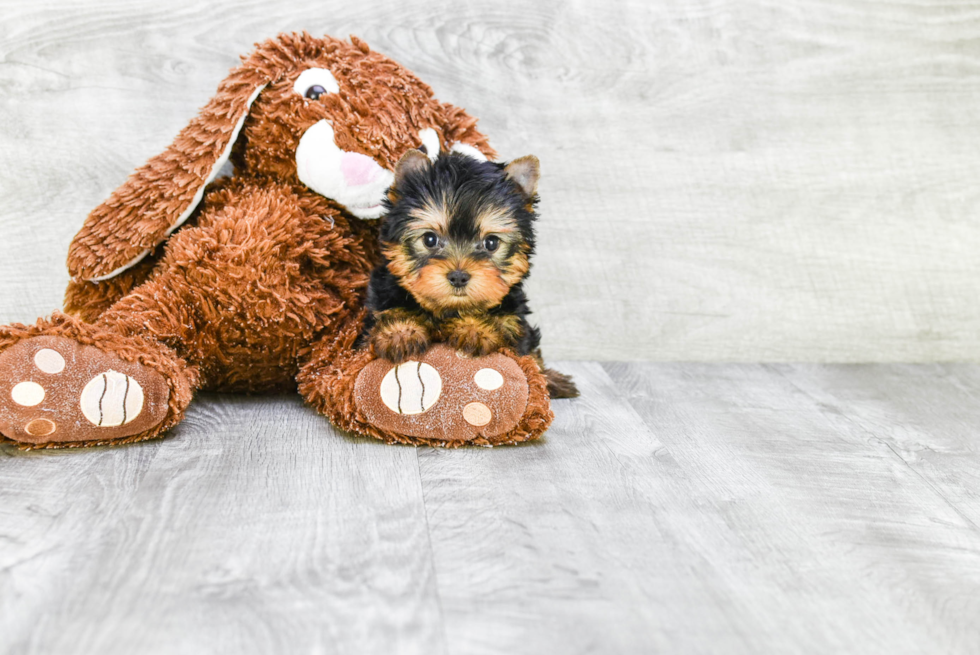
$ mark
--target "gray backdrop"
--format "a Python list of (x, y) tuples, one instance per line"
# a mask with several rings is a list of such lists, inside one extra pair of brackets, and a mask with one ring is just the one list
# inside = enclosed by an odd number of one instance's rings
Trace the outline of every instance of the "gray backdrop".
[(980, 7), (975, 3), (695, 1), (621, 2), (358, 2), (230, 3), (117, 0), (71, 4), (32, 2), (0, 2), (0, 321), (29, 321), (60, 306), (68, 243), (86, 215), (136, 167), (168, 144), (252, 43), (288, 29), (359, 37), (403, 63), (434, 87), (439, 98), (469, 108), (505, 159), (533, 151), (543, 162), (541, 246), (529, 288), (548, 356), (569, 359), (896, 361), (980, 359), (980, 222), (977, 218), (980, 126)]

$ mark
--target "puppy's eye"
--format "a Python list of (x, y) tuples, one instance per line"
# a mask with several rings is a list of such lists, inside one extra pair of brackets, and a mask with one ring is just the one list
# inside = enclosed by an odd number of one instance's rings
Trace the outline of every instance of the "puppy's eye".
[(307, 99), (316, 100), (323, 94), (327, 93), (326, 89), (320, 85), (313, 85), (307, 89), (304, 95)]
[(431, 249), (435, 248), (438, 243), (438, 239), (437, 235), (433, 232), (425, 232), (422, 237), (423, 245), (427, 248)]
[(499, 238), (494, 235), (488, 235), (484, 240), (483, 244), (486, 250), (490, 252), (494, 252), (498, 248), (499, 244)]

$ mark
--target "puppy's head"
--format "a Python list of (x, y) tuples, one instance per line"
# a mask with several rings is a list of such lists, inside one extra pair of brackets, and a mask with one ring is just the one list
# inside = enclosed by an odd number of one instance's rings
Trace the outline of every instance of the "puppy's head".
[(511, 288), (527, 275), (534, 246), (533, 222), (535, 218), (536, 191), (540, 162), (533, 156), (522, 157), (505, 165), (477, 160), (454, 152), (432, 161), (418, 150), (411, 150), (400, 159), (395, 170), (395, 179), (385, 202), (387, 213), (381, 229), (381, 238), (389, 270), (424, 309), (435, 314), (479, 312), (499, 305)]

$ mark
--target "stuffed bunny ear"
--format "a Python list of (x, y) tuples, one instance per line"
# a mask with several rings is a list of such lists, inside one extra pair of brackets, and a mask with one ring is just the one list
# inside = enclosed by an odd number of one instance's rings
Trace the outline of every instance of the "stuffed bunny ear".
[(240, 67), (220, 84), (216, 95), (180, 133), (166, 150), (135, 171), (106, 201), (91, 212), (71, 244), (68, 253), (68, 268), (73, 279), (95, 282), (107, 280), (136, 265), (190, 217), (203, 195), (205, 187), (217, 177), (219, 170), (227, 161), (252, 104), (268, 81), (252, 68)]

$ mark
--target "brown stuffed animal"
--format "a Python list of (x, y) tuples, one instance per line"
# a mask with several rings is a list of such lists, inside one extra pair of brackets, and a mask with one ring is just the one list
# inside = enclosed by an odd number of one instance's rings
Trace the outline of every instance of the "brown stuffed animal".
[[(512, 443), (538, 437), (552, 420), (545, 380), (534, 361), (506, 351), (468, 360), (444, 346), (431, 349), (421, 360), (396, 366), (353, 347), (364, 318), (363, 302), (368, 276), (379, 259), (376, 222), (396, 162), (406, 150), (421, 147), (432, 156), (451, 149), (481, 158), (495, 155), (467, 112), (434, 99), (431, 89), (406, 69), (355, 39), (313, 38), (305, 34), (283, 35), (263, 43), (219, 85), (217, 93), (165, 151), (148, 162), (90, 214), (69, 249), (68, 264), (72, 279), (66, 294), (66, 311), (30, 325), (0, 327), (0, 434), (28, 448), (81, 446), (139, 441), (156, 437), (180, 421), (196, 389), (257, 392), (293, 388), (341, 428), (393, 442), (441, 445)], [(229, 161), (235, 166), (231, 177), (218, 178), (219, 171)]]

